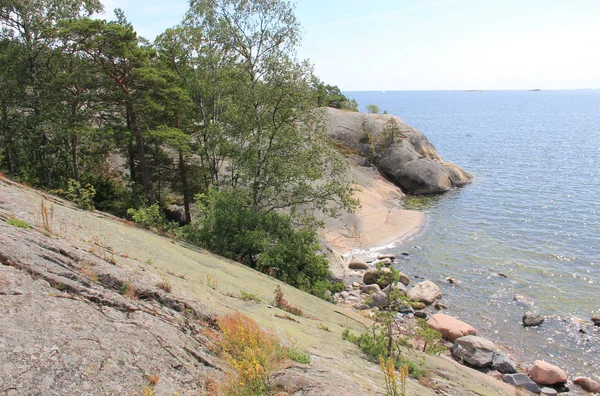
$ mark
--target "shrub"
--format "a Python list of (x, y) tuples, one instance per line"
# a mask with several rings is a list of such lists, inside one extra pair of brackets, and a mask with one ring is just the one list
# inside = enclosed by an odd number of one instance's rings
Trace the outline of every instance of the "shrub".
[(96, 189), (90, 184), (86, 184), (83, 188), (80, 183), (72, 179), (69, 179), (68, 184), (67, 190), (65, 193), (66, 198), (71, 201), (75, 203), (79, 208), (86, 210), (94, 210), (94, 198), (96, 194)]
[(17, 228), (29, 229), (30, 227), (28, 223), (22, 220), (18, 219), (14, 217), (12, 217), (7, 220), (7, 223), (12, 226), (19, 227)]
[(310, 355), (309, 353), (305, 351), (292, 348), (289, 348), (285, 350), (285, 355), (291, 360), (299, 363), (306, 364), (310, 364)]
[(431, 354), (438, 354), (442, 352), (446, 349), (441, 342), (441, 333), (429, 326), (426, 320), (419, 318), (417, 321), (417, 327), (416, 332), (417, 338), (421, 340), (423, 344), (422, 351)]
[(373, 138), (371, 134), (367, 131), (365, 131), (361, 136), (359, 139), (359, 142), (365, 144), (370, 144), (373, 140)]
[(170, 280), (165, 275), (161, 275), (161, 281), (157, 282), (156, 285), (157, 287), (166, 292), (169, 293), (172, 291), (172, 286)]
[(379, 107), (373, 104), (370, 104), (366, 106), (367, 112), (371, 114), (378, 114), (379, 112)]
[(226, 385), (226, 393), (234, 395), (259, 395), (268, 394), (270, 388), (269, 375), (280, 359), (281, 354), (281, 348), (277, 340), (271, 335), (262, 330), (255, 321), (239, 312), (218, 318), (218, 326), (222, 333), (221, 349), (225, 358), (235, 371), (235, 378)]
[(325, 256), (321, 253), (317, 234), (314, 228), (310, 227), (295, 228), (290, 216), (272, 211), (253, 211), (248, 194), (241, 190), (220, 192), (212, 190), (208, 194), (197, 196), (197, 204), (201, 214), (199, 222), (185, 228), (184, 238), (222, 256), (235, 260), (301, 289), (314, 294), (323, 294), (323, 281), (328, 281), (331, 273)]
[(142, 207), (138, 209), (131, 208), (127, 210), (127, 214), (131, 217), (134, 222), (149, 230), (156, 232), (164, 232), (169, 230), (173, 227), (167, 220), (165, 216), (162, 212), (158, 204), (154, 204), (147, 207)]
[(262, 299), (258, 296), (254, 294), (245, 292), (246, 291), (241, 291), (241, 299), (245, 301), (254, 301), (258, 303), (262, 303)]
[(279, 284), (274, 292), (275, 296), (273, 303), (273, 305), (285, 311), (297, 316), (303, 316), (303, 312), (300, 308), (293, 306), (284, 298), (283, 292)]

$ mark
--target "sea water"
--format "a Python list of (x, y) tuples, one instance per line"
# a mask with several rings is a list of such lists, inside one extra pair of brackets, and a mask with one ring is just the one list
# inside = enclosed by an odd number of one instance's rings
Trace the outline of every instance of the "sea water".
[[(526, 364), (541, 359), (562, 366), (571, 377), (584, 374), (600, 381), (600, 327), (592, 326), (590, 319), (593, 314), (600, 314), (600, 90), (574, 90), (570, 91), (500, 91), (478, 92), (430, 91), (344, 92), (348, 97), (357, 99), (362, 112), (369, 103), (400, 117), (408, 124), (422, 131), (435, 146), (444, 160), (454, 162), (474, 175), (473, 184), (429, 199), (409, 199), (406, 205), (427, 213), (428, 225), (421, 235), (396, 248), (396, 253), (409, 252), (408, 259), (400, 262), (399, 267), (416, 281), (429, 278), (441, 286), (449, 313), (475, 326), (481, 335), (509, 347), (518, 360)], [(547, 318), (541, 327), (525, 328), (520, 324), (522, 314), (533, 307)], [(445, 280), (453, 277), (458, 283), (450, 284)]]

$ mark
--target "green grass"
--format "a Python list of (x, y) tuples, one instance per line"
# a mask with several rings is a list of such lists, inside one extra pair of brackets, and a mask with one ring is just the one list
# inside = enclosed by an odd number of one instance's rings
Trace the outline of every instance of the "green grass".
[(28, 223), (22, 220), (12, 217), (7, 220), (7, 223), (12, 226), (25, 229), (30, 229), (30, 227)]
[(304, 364), (309, 364), (310, 362), (310, 354), (307, 352), (302, 350), (291, 348), (286, 349), (286, 354), (289, 359), (296, 362)]
[(262, 303), (262, 299), (258, 296), (254, 294), (243, 291), (241, 291), (241, 299), (245, 301), (254, 301), (258, 303)]

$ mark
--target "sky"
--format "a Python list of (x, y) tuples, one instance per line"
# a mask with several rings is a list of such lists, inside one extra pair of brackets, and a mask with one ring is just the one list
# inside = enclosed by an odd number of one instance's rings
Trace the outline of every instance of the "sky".
[[(303, 38), (297, 54), (302, 59), (310, 59), (317, 75), (328, 84), (337, 85), (344, 91), (379, 90), (548, 89), (600, 88), (600, 1), (594, 0), (296, 0), (296, 16), (303, 27)], [(187, 0), (103, 0), (106, 11), (121, 7), (140, 35), (152, 40), (165, 29), (178, 23), (187, 8)]]

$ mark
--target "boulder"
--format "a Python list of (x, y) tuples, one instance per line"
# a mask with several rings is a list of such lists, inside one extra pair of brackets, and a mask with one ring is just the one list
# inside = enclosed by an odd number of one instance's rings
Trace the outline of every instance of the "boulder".
[(385, 266), (390, 266), (392, 264), (392, 260), (388, 258), (383, 258), (385, 259), (380, 259), (374, 264), (380, 263), (384, 265)]
[(436, 302), (434, 306), (437, 310), (444, 310), (448, 309), (448, 307), (447, 305), (440, 302)]
[(426, 308), (426, 305), (424, 303), (420, 302), (412, 302), (411, 305), (413, 309), (418, 310), (422, 310)]
[(491, 341), (484, 338), (472, 335), (468, 335), (455, 340), (452, 350), (452, 355), (456, 358), (474, 367), (481, 368), (490, 366), (496, 353), (497, 349), (496, 345)]
[(403, 315), (407, 315), (414, 314), (414, 309), (411, 307), (407, 305), (400, 305), (398, 308), (398, 313)]
[(600, 315), (596, 315), (592, 316), (591, 320), (595, 326), (600, 326)]
[(528, 311), (524, 313), (522, 318), (522, 322), (524, 326), (537, 326), (541, 325), (544, 321), (544, 317), (538, 313), (533, 311)]
[(393, 254), (379, 254), (377, 258), (381, 260), (382, 259), (388, 259), (393, 260), (397, 257)]
[(365, 272), (363, 276), (363, 282), (367, 285), (377, 283), (380, 287), (384, 288), (389, 285), (389, 282), (382, 277), (382, 274), (390, 273), (392, 271), (388, 268), (383, 268), (379, 269), (370, 269)]
[(372, 284), (370, 285), (366, 285), (362, 287), (362, 292), (368, 294), (379, 292), (381, 292), (381, 288), (376, 284)]
[(577, 385), (587, 392), (600, 394), (600, 383), (597, 382), (589, 378), (581, 377), (580, 378), (576, 378), (573, 382), (576, 386)]
[(165, 216), (168, 221), (176, 222), (181, 225), (185, 225), (188, 223), (186, 218), (185, 209), (183, 206), (175, 205), (173, 204), (168, 206), (165, 210)]
[(398, 290), (403, 293), (401, 294), (405, 294), (409, 291), (408, 290), (405, 285), (399, 282), (396, 282), (392, 284), (387, 286), (382, 290), (385, 292), (390, 292), (390, 289)]
[(414, 314), (415, 317), (423, 319), (427, 319), (428, 318), (428, 314), (426, 312), (422, 311), (415, 311)]
[(360, 303), (356, 304), (353, 307), (358, 310), (366, 310), (370, 308), (369, 305)]
[(488, 371), (488, 376), (489, 375), (498, 380), (502, 380), (502, 378), (503, 374), (501, 372), (494, 370), (489, 372)]
[(555, 389), (547, 387), (543, 387), (542, 389), (541, 387), (541, 395), (544, 396), (553, 396), (558, 395), (558, 391)]
[(370, 300), (369, 306), (372, 307), (383, 308), (389, 306), (390, 303), (388, 298), (386, 294), (382, 292), (377, 292), (370, 295)]
[(443, 337), (451, 341), (454, 341), (459, 338), (464, 336), (477, 334), (477, 330), (468, 324), (453, 317), (440, 312), (432, 316), (428, 321), (429, 326), (441, 333)]
[(427, 280), (417, 284), (410, 289), (407, 296), (411, 299), (419, 301), (429, 305), (433, 303), (438, 299), (442, 297), (441, 289), (431, 281)]
[(405, 274), (404, 273), (400, 273), (400, 278), (399, 280), (403, 285), (408, 286), (410, 282), (410, 278)]
[(344, 291), (339, 294), (339, 295), (342, 299), (346, 300), (346, 299), (351, 296), (350, 295), (347, 291)]
[(349, 269), (361, 270), (365, 270), (369, 268), (368, 264), (363, 260), (359, 258), (354, 257), (349, 261), (348, 266)]
[(524, 388), (533, 393), (538, 394), (542, 391), (537, 384), (530, 379), (527, 375), (520, 373), (516, 373), (514, 374), (504, 374), (502, 378), (504, 382), (515, 386)]
[(533, 367), (529, 371), (529, 377), (535, 382), (539, 385), (552, 385), (566, 383), (568, 378), (564, 370), (556, 366), (541, 360), (535, 360)]
[(509, 357), (502, 353), (496, 353), (493, 358), (491, 366), (493, 370), (496, 370), (504, 374), (510, 374), (518, 372), (517, 367), (514, 361), (512, 361)]
[(353, 288), (358, 288), (360, 287), (360, 283), (356, 282), (353, 282), (352, 285)]

